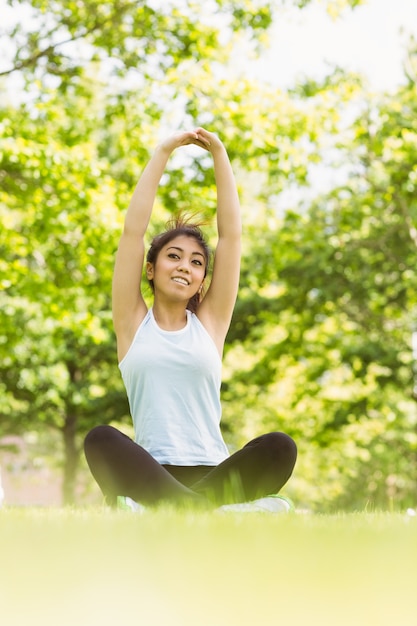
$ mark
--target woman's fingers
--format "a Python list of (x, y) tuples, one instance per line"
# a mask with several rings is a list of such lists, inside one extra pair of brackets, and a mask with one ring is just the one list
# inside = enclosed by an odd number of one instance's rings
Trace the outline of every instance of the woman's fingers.
[(212, 133), (210, 133), (206, 130), (200, 127), (195, 130), (198, 140), (202, 142), (204, 146), (210, 146), (211, 144), (210, 135), (211, 137)]

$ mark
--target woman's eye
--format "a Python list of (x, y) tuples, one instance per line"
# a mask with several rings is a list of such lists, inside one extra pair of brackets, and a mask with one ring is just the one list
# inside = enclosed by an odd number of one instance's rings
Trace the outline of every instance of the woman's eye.
[(169, 253), (168, 256), (170, 258), (177, 259), (180, 257), (175, 253)]
[(196, 260), (193, 261), (193, 263), (199, 266), (202, 266), (202, 262), (196, 259)]

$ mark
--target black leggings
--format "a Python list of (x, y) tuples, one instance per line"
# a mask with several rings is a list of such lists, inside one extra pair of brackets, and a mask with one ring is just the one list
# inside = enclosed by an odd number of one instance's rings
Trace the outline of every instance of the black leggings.
[(144, 449), (118, 430), (108, 425), (98, 426), (88, 433), (84, 443), (85, 454), (91, 471), (109, 504), (114, 506), (118, 495), (129, 496), (134, 500), (146, 504), (155, 504), (162, 501), (178, 502), (183, 501), (208, 502), (218, 504), (251, 500), (265, 495), (277, 493), (289, 479), (295, 465), (297, 454), (296, 443), (287, 435), (280, 432), (274, 432), (257, 437), (217, 466), (181, 466), (161, 465)]

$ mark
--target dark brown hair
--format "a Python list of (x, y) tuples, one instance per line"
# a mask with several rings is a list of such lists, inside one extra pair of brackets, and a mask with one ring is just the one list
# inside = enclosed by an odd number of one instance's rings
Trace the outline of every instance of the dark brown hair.
[[(152, 241), (146, 257), (146, 261), (154, 265), (162, 248), (171, 241), (179, 236), (186, 236), (194, 239), (202, 249), (205, 260), (205, 268), (204, 277), (206, 277), (211, 257), (211, 252), (201, 228), (203, 223), (194, 222), (192, 217), (188, 218), (183, 215), (177, 215), (167, 222), (165, 231), (155, 236)], [(187, 308), (195, 313), (204, 293), (198, 292), (188, 301)], [(152, 279), (148, 279), (148, 283), (154, 293), (154, 285)]]

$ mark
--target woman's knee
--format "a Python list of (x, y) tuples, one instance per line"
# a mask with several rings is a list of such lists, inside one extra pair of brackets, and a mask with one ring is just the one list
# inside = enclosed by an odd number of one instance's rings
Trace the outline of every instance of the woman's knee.
[(255, 445), (262, 449), (263, 454), (272, 459), (280, 459), (281, 461), (285, 458), (290, 464), (294, 465), (297, 457), (297, 447), (295, 442), (288, 434), (281, 432), (272, 432), (259, 436), (247, 445)]
[(279, 450), (284, 450), (287, 452), (296, 456), (297, 454), (297, 447), (295, 442), (290, 436), (285, 433), (281, 432), (272, 432), (270, 434), (273, 445)]
[(270, 433), (273, 441), (273, 445), (277, 455), (281, 457), (285, 456), (290, 464), (294, 467), (297, 457), (297, 447), (295, 442), (290, 436), (285, 433), (281, 432)]
[(113, 440), (115, 436), (118, 431), (114, 427), (107, 425), (100, 425), (93, 428), (86, 436), (84, 440), (84, 448), (86, 455), (93, 450), (98, 448)]

